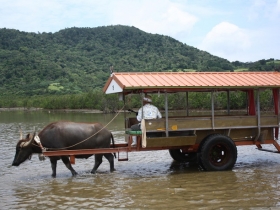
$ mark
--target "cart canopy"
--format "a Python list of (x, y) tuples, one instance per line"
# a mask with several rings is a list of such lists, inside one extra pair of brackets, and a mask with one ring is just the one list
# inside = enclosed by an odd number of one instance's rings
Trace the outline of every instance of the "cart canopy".
[(141, 92), (174, 92), (197, 91), (210, 91), (217, 90), (215, 91), (231, 90), (244, 90), (266, 88), (280, 88), (280, 72), (128, 72), (116, 72), (111, 74), (104, 87), (103, 90), (106, 94), (115, 93), (122, 93), (127, 94)]

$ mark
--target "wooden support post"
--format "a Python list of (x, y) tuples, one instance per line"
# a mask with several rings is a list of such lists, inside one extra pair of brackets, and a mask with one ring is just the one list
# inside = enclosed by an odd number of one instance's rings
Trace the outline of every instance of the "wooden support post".
[(166, 118), (165, 127), (166, 137), (169, 137), (169, 133), (168, 126), (169, 128), (168, 117), (168, 95), (166, 91), (165, 93), (165, 120)]
[(189, 95), (187, 91), (186, 94), (186, 100), (187, 112), (187, 116), (189, 116)]
[(75, 156), (74, 155), (70, 155), (70, 162), (71, 164), (75, 164)]
[(141, 136), (139, 135), (136, 136), (137, 142), (137, 150), (139, 150), (141, 146)]
[(255, 142), (258, 141), (259, 138), (261, 133), (261, 128), (260, 124), (261, 126), (260, 118), (261, 120), (260, 116), (261, 112), (260, 114), (260, 89), (258, 89), (257, 92), (257, 117), (258, 129), (258, 133), (255, 139), (254, 140)]
[(211, 114), (212, 118), (211, 116), (212, 125), (212, 129), (215, 130), (214, 114), (214, 94), (212, 90), (211, 92)]
[(128, 140), (128, 150), (131, 151), (132, 137), (133, 136), (129, 135)]
[(274, 141), (273, 144), (277, 150), (279, 153), (280, 151), (280, 146), (277, 141)]
[(228, 89), (227, 92), (227, 114), (230, 115), (230, 93)]

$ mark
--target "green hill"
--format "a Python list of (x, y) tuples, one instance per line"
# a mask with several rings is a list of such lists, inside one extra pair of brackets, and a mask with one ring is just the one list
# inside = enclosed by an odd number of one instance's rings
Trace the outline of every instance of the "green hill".
[(122, 26), (112, 26), (92, 28), (73, 28), (65, 29), (55, 33), (29, 33), (16, 30), (6, 29), (0, 29), (0, 96), (14, 95), (25, 96), (56, 94), (71, 94), (87, 92), (95, 89), (102, 88), (110, 73), (110, 66), (114, 66), (114, 71), (121, 72), (137, 71), (141, 72), (156, 71), (186, 71), (190, 69), (197, 71), (231, 71), (238, 68), (250, 68), (247, 64), (239, 62), (232, 63), (225, 59), (214, 56), (208, 53), (182, 43), (170, 37), (161, 35), (146, 33), (134, 27)]

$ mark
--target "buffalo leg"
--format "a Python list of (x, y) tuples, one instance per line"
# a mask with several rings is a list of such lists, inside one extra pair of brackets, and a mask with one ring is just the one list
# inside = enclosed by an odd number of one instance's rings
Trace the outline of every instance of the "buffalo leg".
[(96, 171), (102, 162), (102, 158), (103, 154), (95, 154), (95, 163), (93, 168), (91, 172), (93, 174), (95, 174)]
[(110, 165), (110, 172), (111, 172), (115, 171), (114, 164), (114, 156), (110, 153), (106, 154), (104, 154), (105, 158), (109, 161)]
[(56, 171), (57, 163), (57, 159), (56, 158), (52, 158), (51, 156), (50, 160), (52, 169), (52, 177), (56, 177)]
[(66, 167), (70, 170), (73, 176), (76, 176), (77, 174), (77, 173), (73, 168), (70, 162), (68, 157), (64, 156), (61, 157), (61, 158)]

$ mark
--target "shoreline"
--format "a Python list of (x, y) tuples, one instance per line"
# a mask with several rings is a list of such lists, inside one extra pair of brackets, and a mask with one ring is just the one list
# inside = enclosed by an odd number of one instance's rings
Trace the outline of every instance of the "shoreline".
[(28, 108), (20, 107), (17, 107), (13, 108), (0, 108), (0, 112), (3, 111), (28, 111), (26, 112), (31, 111), (39, 111), (56, 112), (78, 112), (95, 113), (102, 113), (104, 112), (99, 110), (93, 109), (51, 109), (35, 108), (34, 107)]

